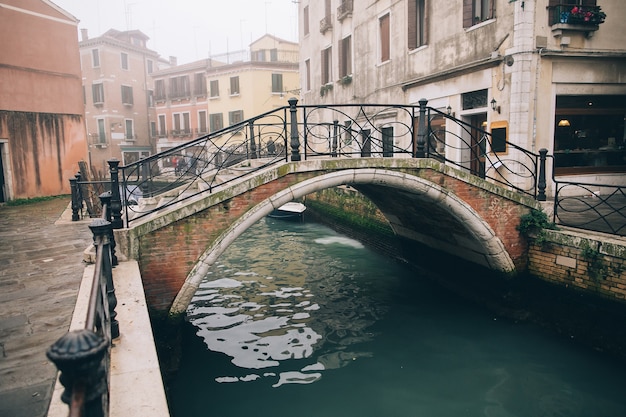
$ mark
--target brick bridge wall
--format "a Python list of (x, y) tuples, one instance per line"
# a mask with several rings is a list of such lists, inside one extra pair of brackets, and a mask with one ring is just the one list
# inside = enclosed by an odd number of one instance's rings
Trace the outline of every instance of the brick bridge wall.
[[(144, 284), (147, 301), (150, 308), (161, 311), (169, 309), (190, 272), (198, 262), (199, 258), (213, 243), (222, 234), (237, 220), (257, 204), (294, 184), (332, 171), (332, 170), (318, 171), (288, 173), (268, 182), (191, 215), (139, 236), (133, 256), (138, 259)], [(488, 190), (492, 185), (482, 180), (473, 178), (472, 182), (446, 175), (434, 169), (406, 169), (401, 170), (435, 183), (461, 198), (476, 211), (486, 221), (501, 240), (518, 270), (526, 268), (526, 245), (516, 229), (520, 216), (528, 211), (529, 207), (513, 199), (509, 199)]]

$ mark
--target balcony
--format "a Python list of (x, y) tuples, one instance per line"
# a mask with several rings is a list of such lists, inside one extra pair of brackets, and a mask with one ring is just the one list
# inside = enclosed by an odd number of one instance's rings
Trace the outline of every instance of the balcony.
[(600, 24), (604, 23), (606, 16), (599, 6), (582, 6), (562, 5), (553, 6), (550, 10), (551, 28), (554, 36), (559, 37), (568, 32), (583, 32), (587, 38), (592, 37), (594, 32), (598, 30)]
[(326, 15), (320, 22), (320, 31), (323, 35), (326, 31), (332, 29), (332, 15)]
[(353, 0), (342, 0), (341, 4), (337, 9), (337, 19), (342, 22), (345, 18), (350, 17), (352, 16), (353, 8)]

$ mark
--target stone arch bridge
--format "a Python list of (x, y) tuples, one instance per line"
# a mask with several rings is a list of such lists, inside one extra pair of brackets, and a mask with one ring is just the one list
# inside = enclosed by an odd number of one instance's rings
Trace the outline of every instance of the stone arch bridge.
[(213, 192), (202, 193), (133, 222), (129, 228), (115, 230), (118, 254), (138, 260), (149, 306), (154, 309), (174, 313), (184, 312), (209, 267), (231, 243), (249, 227), (284, 203), (330, 187), (349, 185), (370, 199), (382, 212), (396, 234), (498, 271), (513, 273), (526, 267), (526, 245), (516, 228), (522, 215), (540, 204), (531, 197), (505, 188), (432, 159), (398, 158), (361, 158), (345, 159), (323, 158), (273, 165), (240, 178)]

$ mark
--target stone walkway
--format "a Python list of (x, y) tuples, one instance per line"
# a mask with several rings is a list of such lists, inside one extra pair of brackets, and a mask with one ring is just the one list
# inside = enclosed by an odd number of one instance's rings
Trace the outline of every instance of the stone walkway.
[(42, 202), (19, 206), (0, 206), (0, 417), (38, 417), (46, 415), (56, 377), (56, 368), (46, 357), (45, 353), (48, 347), (68, 331), (85, 265), (83, 261), (83, 252), (93, 240), (88, 225), (90, 220), (72, 223), (61, 217), (69, 203), (69, 196)]

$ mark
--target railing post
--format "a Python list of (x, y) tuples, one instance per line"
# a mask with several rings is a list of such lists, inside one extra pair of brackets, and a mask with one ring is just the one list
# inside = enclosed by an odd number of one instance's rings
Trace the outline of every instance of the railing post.
[(122, 202), (121, 202), (119, 178), (119, 169), (118, 169), (120, 161), (114, 158), (107, 161), (110, 170), (111, 182), (111, 211), (112, 221), (111, 221), (113, 229), (119, 229), (123, 228), (123, 222), (121, 218)]
[(419, 116), (417, 138), (417, 142), (414, 146), (414, 158), (425, 158), (425, 152), (424, 150), (427, 139), (427, 134), (426, 113), (428, 100), (424, 98), (419, 100)]
[(249, 139), (250, 145), (251, 159), (257, 159), (257, 152), (256, 146), (254, 129), (254, 125), (253, 121), (249, 121), (249, 134), (250, 138)]
[(106, 288), (110, 322), (110, 331), (112, 340), (119, 337), (119, 323), (116, 318), (117, 314), (115, 310), (117, 303), (112, 275), (112, 267), (111, 250), (109, 237), (113, 233), (112, 224), (104, 219), (94, 219), (89, 227), (93, 234), (94, 245), (97, 252), (101, 247), (103, 260), (102, 263), (102, 269), (101, 273), (104, 275), (106, 282)]
[(103, 404), (108, 404), (108, 390), (104, 357), (110, 343), (103, 337), (88, 329), (83, 329), (67, 333), (48, 348), (46, 355), (56, 366), (61, 373), (60, 381), (65, 389), (61, 397), (62, 401), (70, 406), (70, 415), (79, 415), (71, 411), (78, 411), (77, 408), (83, 406), (84, 412), (80, 415), (93, 416), (106, 416)]
[(142, 196), (146, 196), (148, 195), (150, 190), (149, 183), (151, 179), (149, 177), (149, 164), (145, 161), (144, 160), (141, 164), (141, 182), (140, 189), (142, 193)]
[(339, 121), (334, 119), (333, 124), (333, 133), (332, 148), (332, 152), (331, 150), (332, 157), (337, 157), (338, 137), (338, 125)]
[(71, 198), (72, 221), (77, 221), (81, 219), (79, 213), (82, 205), (82, 201), (80, 201), (79, 184), (78, 185), (79, 177), (78, 173), (74, 178), (70, 178)]
[[(111, 199), (111, 191), (103, 192), (99, 197), (101, 202), (101, 205), (104, 209), (106, 206), (106, 210), (104, 213), (104, 218), (109, 222), (111, 222), (111, 211), (110, 207)], [(109, 237), (111, 252), (111, 258), (112, 266), (118, 266), (118, 260), (116, 254), (116, 244), (112, 226), (111, 226)]]
[(299, 150), (300, 145), (298, 132), (297, 119), (297, 110), (296, 106), (298, 101), (296, 98), (292, 98), (288, 100), (290, 107), (290, 115), (291, 113), (290, 122), (291, 127), (290, 132), (291, 160), (292, 161), (301, 161), (301, 156)]
[(545, 192), (546, 188), (546, 162), (548, 150), (544, 148), (539, 150), (540, 157), (538, 181), (537, 185), (538, 189), (537, 198), (538, 201), (546, 201), (546, 196)]

